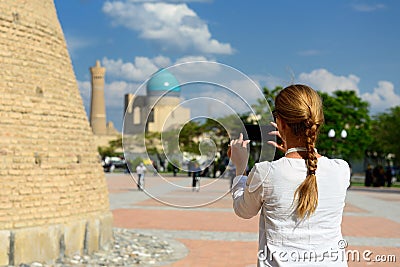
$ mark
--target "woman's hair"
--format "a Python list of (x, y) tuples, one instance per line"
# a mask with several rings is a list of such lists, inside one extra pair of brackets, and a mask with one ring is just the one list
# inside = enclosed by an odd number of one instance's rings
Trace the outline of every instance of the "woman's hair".
[(319, 130), (324, 121), (322, 101), (318, 93), (308, 86), (298, 84), (289, 86), (280, 91), (275, 100), (275, 112), (289, 127), (295, 136), (298, 136), (300, 140), (304, 141), (304, 145), (306, 148), (306, 154), (305, 158), (307, 169), (307, 177), (296, 190), (294, 196), (297, 202), (296, 212), (299, 218), (309, 217), (316, 209), (318, 202), (318, 191), (316, 179), (317, 159), (315, 149), (315, 145)]

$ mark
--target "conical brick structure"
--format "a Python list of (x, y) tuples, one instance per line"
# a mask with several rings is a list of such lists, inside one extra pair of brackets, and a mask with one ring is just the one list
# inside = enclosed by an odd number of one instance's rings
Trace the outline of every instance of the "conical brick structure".
[(86, 116), (62, 30), (58, 20), (53, 0), (0, 0), (0, 265), (15, 265), (37, 261), (51, 262), (64, 254), (68, 255), (90, 253), (101, 248), (106, 248), (112, 243), (112, 216), (109, 210), (108, 192), (104, 175), (99, 160), (92, 133)]

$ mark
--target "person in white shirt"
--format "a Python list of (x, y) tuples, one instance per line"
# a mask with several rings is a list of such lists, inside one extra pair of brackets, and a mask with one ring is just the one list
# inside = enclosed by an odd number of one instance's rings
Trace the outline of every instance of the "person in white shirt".
[(141, 163), (136, 167), (136, 171), (138, 178), (138, 182), (137, 187), (138, 185), (138, 190), (140, 190), (140, 191), (144, 189), (144, 178), (146, 170), (147, 170), (143, 163)]
[(234, 212), (242, 218), (251, 218), (260, 212), (259, 235), (259, 250), (257, 254), (257, 262), (259, 266), (347, 266), (345, 248), (347, 244), (341, 234), (341, 224), (346, 192), (350, 182), (350, 169), (348, 163), (340, 159), (329, 159), (317, 153), (315, 145), (319, 130), (324, 121), (322, 102), (317, 92), (305, 85), (291, 85), (280, 91), (275, 100), (275, 108), (273, 114), (277, 123), (271, 123), (279, 130), (269, 133), (281, 138), (283, 142), (281, 146), (272, 141), (268, 142), (285, 153), (285, 157), (271, 162), (266, 161), (255, 164), (248, 177), (244, 175), (247, 164), (248, 154), (247, 146), (250, 140), (243, 140), (242, 134), (230, 143), (229, 154), (232, 161), (236, 166), (236, 175), (232, 191)]

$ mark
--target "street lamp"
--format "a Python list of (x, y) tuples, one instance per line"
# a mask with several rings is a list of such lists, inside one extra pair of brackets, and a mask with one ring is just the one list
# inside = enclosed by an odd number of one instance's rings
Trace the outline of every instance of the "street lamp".
[[(335, 141), (336, 142), (338, 142), (337, 138), (336, 140), (335, 137), (336, 133), (334, 129), (330, 129), (328, 132), (328, 137)], [(343, 129), (340, 134), (340, 136), (342, 139), (346, 139), (348, 134), (347, 135), (347, 131), (344, 129)]]
[[(330, 129), (328, 133), (328, 137), (330, 138), (334, 138), (336, 134), (334, 129)], [(342, 130), (340, 135), (342, 139), (345, 139), (347, 136), (347, 131), (344, 129)]]
[(341, 132), (341, 138), (344, 139), (347, 137), (347, 132), (344, 128)]
[(328, 133), (328, 137), (330, 138), (334, 138), (335, 136), (335, 130), (334, 129), (330, 129)]

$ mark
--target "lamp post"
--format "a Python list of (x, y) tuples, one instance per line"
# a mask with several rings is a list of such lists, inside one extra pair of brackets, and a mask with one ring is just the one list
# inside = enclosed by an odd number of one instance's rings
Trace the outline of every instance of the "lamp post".
[[(330, 138), (336, 143), (340, 141), (340, 139), (335, 138), (336, 134), (335, 130), (331, 128), (328, 132), (328, 137)], [(344, 129), (343, 129), (340, 134), (341, 139), (343, 140), (347, 138), (347, 131)], [(332, 158), (334, 155), (333, 151), (336, 149), (334, 148), (336, 147), (332, 146)]]

